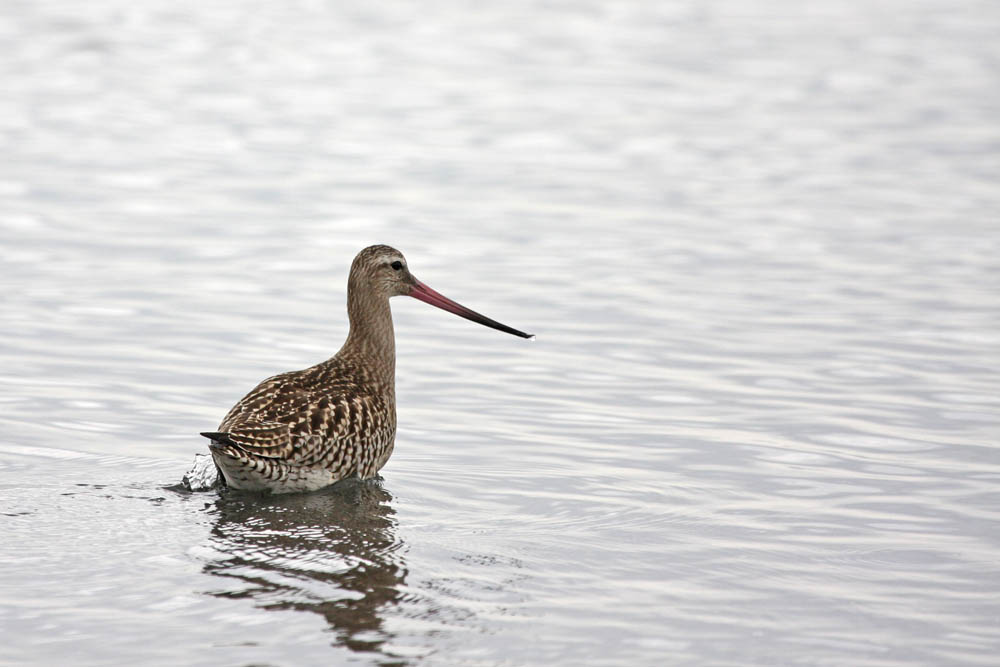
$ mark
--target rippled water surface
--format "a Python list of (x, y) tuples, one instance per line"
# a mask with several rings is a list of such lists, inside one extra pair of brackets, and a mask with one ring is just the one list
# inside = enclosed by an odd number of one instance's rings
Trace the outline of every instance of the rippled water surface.
[[(484, 3), (157, 2), (5, 2), (0, 26), (0, 664), (325, 665), (335, 664), (522, 665), (996, 665), (1000, 644), (1000, 22), (997, 3), (968, 0)], [(261, 497), (171, 491), (231, 404), (268, 374), (308, 366), (335, 353), (346, 333), (345, 274), (356, 251), (378, 241), (403, 249), (416, 276), (454, 299), (539, 337), (532, 343), (484, 329), (409, 299), (395, 299), (399, 429), (395, 454), (377, 483), (350, 483), (308, 496)]]

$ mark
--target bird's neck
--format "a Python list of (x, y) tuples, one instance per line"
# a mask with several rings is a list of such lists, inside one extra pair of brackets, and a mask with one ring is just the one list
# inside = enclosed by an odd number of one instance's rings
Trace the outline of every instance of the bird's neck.
[(360, 366), (390, 387), (394, 386), (395, 351), (393, 322), (388, 298), (374, 293), (370, 290), (358, 285), (349, 285), (348, 294), (348, 312), (350, 324), (350, 332), (338, 356), (349, 356)]

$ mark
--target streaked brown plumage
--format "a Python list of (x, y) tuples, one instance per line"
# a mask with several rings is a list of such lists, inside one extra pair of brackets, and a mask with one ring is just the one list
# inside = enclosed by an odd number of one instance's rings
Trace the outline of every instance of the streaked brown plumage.
[(476, 322), (522, 337), (531, 336), (484, 317), (438, 294), (412, 276), (401, 253), (389, 246), (377, 245), (361, 250), (352, 263), (348, 284), (348, 312), (351, 331), (338, 354), (308, 369), (280, 374), (262, 382), (231, 409), (215, 432), (201, 434), (211, 438), (211, 453), (227, 484), (234, 488), (278, 493), (315, 490), (351, 476), (370, 478), (387, 462), (393, 450), (396, 425), (394, 381), (395, 373), (394, 335), (389, 297), (407, 294)]

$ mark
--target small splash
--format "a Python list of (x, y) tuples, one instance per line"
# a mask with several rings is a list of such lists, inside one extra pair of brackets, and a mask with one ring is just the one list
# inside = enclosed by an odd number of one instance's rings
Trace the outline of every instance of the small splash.
[(196, 454), (194, 462), (191, 467), (182, 478), (181, 485), (186, 489), (193, 492), (210, 490), (214, 488), (218, 481), (218, 472), (213, 459), (209, 454)]

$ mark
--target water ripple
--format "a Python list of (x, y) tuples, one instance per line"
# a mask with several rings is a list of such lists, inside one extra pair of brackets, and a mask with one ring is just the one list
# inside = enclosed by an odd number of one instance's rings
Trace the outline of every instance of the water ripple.
[[(233, 3), (94, 1), (86, 7), (47, 0), (13, 4), (0, 18), (0, 283), (0, 400), (5, 657), (19, 664), (288, 664), (433, 664), (992, 665), (998, 655), (1000, 435), (998, 161), (997, 10), (985, 0), (809, 4), (786, 1), (504, 3), (489, 7), (391, 2), (365, 8), (303, 0), (244, 9)], [(476, 309), (539, 335), (531, 344), (484, 330), (410, 300), (396, 299), (399, 440), (383, 481), (296, 499), (168, 492), (227, 408), (264, 376), (316, 363), (336, 351), (346, 332), (343, 295), (349, 259), (375, 241), (399, 246), (423, 281)]]

